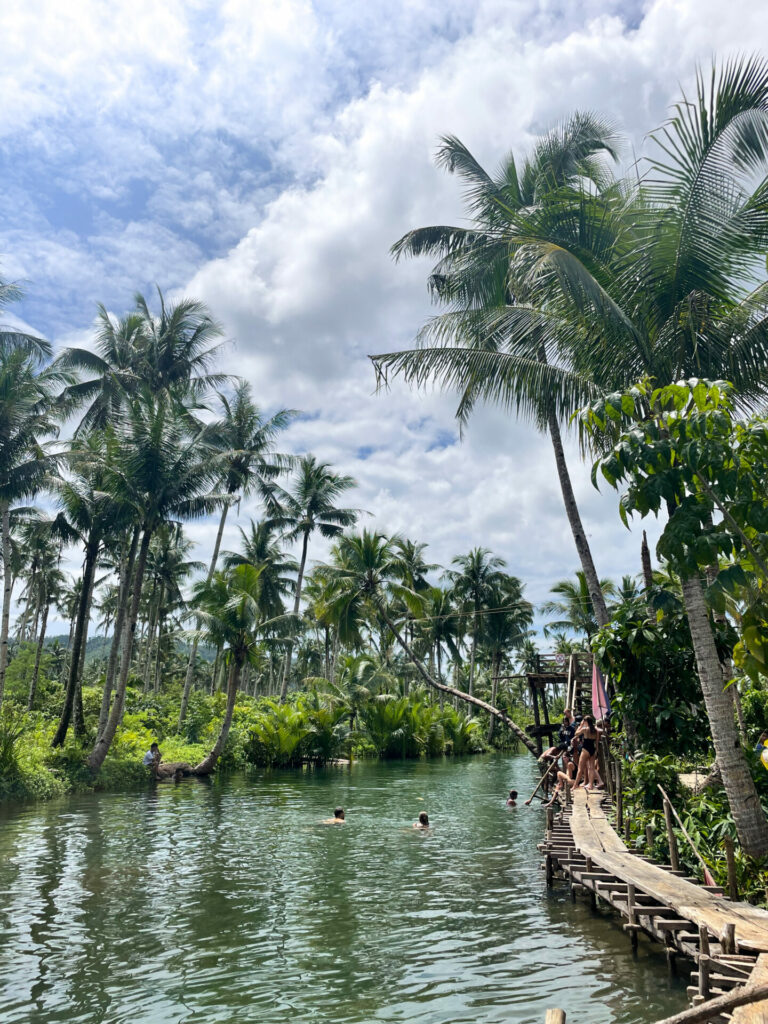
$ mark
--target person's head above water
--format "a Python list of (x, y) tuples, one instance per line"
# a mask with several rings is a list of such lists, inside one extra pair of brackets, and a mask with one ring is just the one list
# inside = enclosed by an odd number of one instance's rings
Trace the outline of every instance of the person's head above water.
[(341, 820), (345, 820), (345, 813), (343, 807), (337, 807), (334, 812), (334, 818)]
[(509, 798), (513, 800), (516, 800), (518, 796), (518, 792), (515, 790), (510, 790), (509, 793)]
[(418, 817), (419, 824), (425, 827), (429, 827), (429, 820), (427, 812), (421, 811)]

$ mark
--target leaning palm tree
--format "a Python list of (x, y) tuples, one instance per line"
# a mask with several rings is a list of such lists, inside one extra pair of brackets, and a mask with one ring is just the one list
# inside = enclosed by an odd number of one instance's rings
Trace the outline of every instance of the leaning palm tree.
[[(233, 498), (247, 496), (255, 490), (267, 497), (276, 478), (293, 463), (291, 457), (276, 452), (274, 447), (277, 435), (288, 426), (294, 413), (284, 409), (266, 418), (254, 401), (250, 385), (242, 380), (236, 385), (233, 396), (219, 395), (223, 416), (208, 427), (208, 440), (222, 456), (223, 481), (221, 488), (230, 498), (222, 507), (208, 573), (209, 580), (215, 571), (228, 510)], [(197, 639), (193, 638), (182, 695), (178, 725), (179, 730), (183, 726), (193, 681), (197, 654)]]
[(558, 331), (569, 331), (557, 312), (544, 309), (537, 293), (518, 268), (515, 256), (524, 251), (535, 228), (539, 235), (548, 228), (554, 240), (571, 231), (585, 198), (612, 185), (604, 157), (616, 157), (619, 141), (612, 125), (590, 114), (576, 114), (539, 141), (530, 157), (519, 164), (510, 153), (494, 176), (486, 172), (458, 138), (443, 137), (437, 156), (437, 164), (461, 176), (470, 222), (469, 227), (437, 226), (411, 230), (392, 247), (396, 258), (428, 255), (438, 259), (428, 282), (433, 299), (449, 309), (432, 320), (418, 336), (419, 348), (372, 357), (381, 384), (398, 375), (418, 387), (433, 381), (462, 395), (457, 415), (464, 424), (479, 401), (491, 401), (530, 419), (550, 436), (566, 512), (599, 623), (606, 624), (609, 617), (573, 491), (561, 437), (561, 424), (594, 393), (588, 378), (574, 371), (571, 359), (563, 353)]
[(452, 559), (452, 564), (457, 568), (446, 571), (445, 576), (451, 583), (454, 597), (465, 604), (471, 617), (471, 644), (468, 689), (470, 696), (474, 690), (475, 663), (480, 624), (480, 614), (482, 609), (498, 591), (506, 575), (501, 571), (506, 564), (500, 557), (492, 555), (489, 549), (479, 547), (471, 550), (468, 554), (456, 556)]
[[(296, 471), (296, 477), (289, 490), (274, 486), (271, 492), (273, 512), (268, 521), (282, 531), (283, 538), (290, 543), (301, 539), (301, 549), (294, 601), (293, 614), (298, 617), (310, 536), (316, 532), (326, 538), (335, 538), (346, 527), (354, 525), (360, 514), (360, 509), (339, 507), (335, 502), (342, 494), (357, 485), (353, 477), (334, 473), (328, 464), (318, 462), (312, 454), (301, 458)], [(279, 701), (285, 702), (290, 674), (292, 644), (288, 642)]]
[(332, 562), (317, 567), (316, 572), (327, 588), (323, 602), (344, 643), (359, 644), (362, 628), (379, 618), (392, 634), (425, 683), (436, 690), (481, 708), (504, 723), (533, 754), (536, 748), (524, 731), (503, 712), (477, 697), (439, 682), (428, 672), (423, 663), (406, 639), (391, 613), (392, 602), (402, 603), (417, 617), (425, 609), (421, 595), (398, 582), (397, 552), (393, 541), (376, 532), (364, 530), (360, 534), (342, 535), (334, 545)]

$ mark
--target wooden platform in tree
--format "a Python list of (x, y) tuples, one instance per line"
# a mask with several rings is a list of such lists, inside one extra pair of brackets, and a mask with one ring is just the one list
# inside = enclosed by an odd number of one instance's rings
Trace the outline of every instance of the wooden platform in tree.
[[(680, 918), (706, 928), (712, 936), (719, 939), (728, 924), (734, 924), (738, 952), (768, 953), (768, 913), (747, 903), (730, 901), (723, 896), (709, 893), (703, 887), (671, 874), (662, 868), (639, 858), (628, 850), (607, 819), (602, 807), (603, 793), (574, 792), (574, 805), (570, 825), (575, 847), (582, 855), (590, 858), (594, 867), (608, 872), (625, 883), (630, 883), (659, 902)], [(743, 1018), (751, 1023), (753, 1018)]]

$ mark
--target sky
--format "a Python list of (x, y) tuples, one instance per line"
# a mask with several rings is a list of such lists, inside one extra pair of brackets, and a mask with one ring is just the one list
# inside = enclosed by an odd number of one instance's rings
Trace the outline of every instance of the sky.
[[(378, 395), (368, 355), (406, 347), (430, 315), (426, 260), (394, 264), (388, 248), (410, 228), (433, 223), (464, 223), (459, 183), (433, 164), (439, 136), (456, 134), (490, 170), (511, 150), (523, 155), (537, 135), (577, 108), (614, 117), (628, 138), (627, 161), (643, 150), (645, 133), (661, 124), (683, 88), (690, 88), (697, 63), (752, 50), (768, 36), (768, 4), (745, 0), (581, 0), (168, 0), (160, 5), (149, 0), (13, 0), (0, 6), (0, 89), (5, 101), (0, 106), (0, 277), (24, 287), (12, 314), (60, 347), (89, 344), (97, 302), (120, 315), (131, 307), (134, 292), (193, 296), (207, 303), (226, 331), (221, 369), (248, 379), (266, 412), (289, 407), (303, 412), (283, 436), (284, 450), (312, 453), (358, 481), (349, 503), (369, 511), (365, 525), (428, 543), (428, 559), (447, 565), (453, 556), (483, 545), (504, 558), (535, 603), (546, 599), (551, 583), (576, 571), (579, 563), (562, 506), (550, 442), (530, 425), (488, 408), (477, 410), (461, 440), (454, 420), (455, 396), (414, 392), (399, 384)], [(568, 460), (600, 576), (638, 573), (641, 523), (630, 533), (620, 523), (615, 492), (597, 493), (571, 439)], [(201, 559), (213, 547), (214, 523), (190, 526)], [(238, 519), (231, 517), (223, 547), (236, 547)], [(243, 504), (239, 524), (260, 513), (257, 505)], [(326, 554), (320, 541), (309, 556)]]

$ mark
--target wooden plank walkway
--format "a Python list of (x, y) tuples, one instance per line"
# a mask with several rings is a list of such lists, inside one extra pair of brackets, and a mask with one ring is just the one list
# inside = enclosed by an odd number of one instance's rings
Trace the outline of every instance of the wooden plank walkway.
[[(628, 920), (624, 925), (635, 947), (640, 930), (665, 945), (671, 968), (680, 952), (698, 964), (687, 993), (694, 1003), (703, 1003), (743, 985), (759, 984), (768, 973), (768, 913), (745, 903), (728, 901), (719, 890), (712, 892), (667, 866), (657, 865), (627, 849), (604, 812), (605, 793), (588, 793), (581, 788), (574, 793), (573, 804), (549, 822), (546, 841), (538, 847), (546, 856), (547, 882), (551, 883), (557, 869), (570, 880), (572, 899), (578, 891), (588, 892), (594, 906), (602, 899)], [(729, 1019), (736, 1024), (768, 1024), (768, 1003), (762, 1002), (744, 1007), (740, 1016), (711, 1018), (719, 1024)]]
[(603, 793), (588, 793), (579, 788), (574, 795), (574, 809), (570, 824), (576, 848), (602, 868), (610, 871), (625, 882), (631, 883), (660, 902), (673, 908), (678, 917), (687, 919), (696, 925), (706, 927), (710, 934), (719, 939), (728, 923), (735, 923), (735, 938), (739, 952), (768, 952), (768, 913), (746, 903), (734, 903), (724, 897), (709, 893), (700, 886), (673, 875), (661, 868), (638, 858), (628, 850), (607, 819), (602, 807)]

